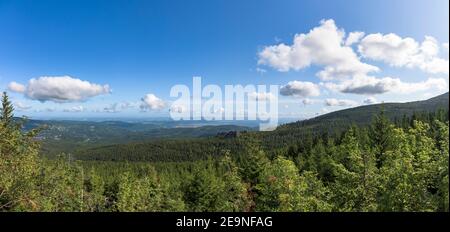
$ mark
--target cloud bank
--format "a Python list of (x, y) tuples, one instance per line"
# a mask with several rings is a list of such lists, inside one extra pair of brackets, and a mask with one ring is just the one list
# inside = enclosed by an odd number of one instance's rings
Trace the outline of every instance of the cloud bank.
[[(384, 35), (379, 33), (365, 35), (362, 31), (350, 32), (347, 37), (344, 30), (337, 27), (333, 19), (320, 21), (320, 25), (305, 33), (295, 35), (291, 45), (282, 43), (264, 47), (258, 54), (258, 64), (271, 67), (281, 72), (304, 69), (313, 66), (320, 67), (316, 75), (321, 81), (321, 85), (331, 90), (346, 93), (368, 95), (382, 94), (387, 92), (406, 93), (436, 89), (448, 88), (449, 61), (448, 56), (448, 43), (439, 44), (435, 38), (428, 36), (420, 43), (411, 38), (403, 38), (393, 33)], [(394, 67), (416, 68), (428, 74), (435, 74), (446, 75), (446, 78), (431, 77), (426, 80), (418, 82), (410, 82), (404, 81), (397, 77), (382, 76), (377, 78), (375, 74), (381, 71), (379, 67), (366, 63), (369, 61), (383, 62)], [(308, 97), (307, 89), (299, 88), (299, 84), (290, 82), (280, 90), (280, 95)], [(446, 53), (446, 58), (442, 57), (442, 53)], [(355, 52), (353, 47), (358, 48)]]

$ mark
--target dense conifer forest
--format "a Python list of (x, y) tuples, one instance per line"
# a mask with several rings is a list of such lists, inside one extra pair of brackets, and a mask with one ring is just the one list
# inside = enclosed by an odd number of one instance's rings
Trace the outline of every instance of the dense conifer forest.
[[(372, 116), (369, 124), (336, 122), (326, 129), (296, 130), (301, 124), (308, 125), (308, 121), (282, 126), (272, 133), (248, 132), (232, 138), (213, 137), (202, 138), (157, 140), (143, 143), (133, 143), (117, 146), (104, 146), (76, 154), (62, 153), (55, 158), (48, 158), (40, 153), (41, 141), (35, 138), (46, 128), (23, 130), (26, 120), (13, 120), (14, 110), (5, 92), (3, 96), (0, 117), (0, 211), (82, 211), (107, 212), (140, 211), (272, 211), (328, 212), (367, 211), (449, 211), (449, 133), (448, 108), (406, 115), (392, 119), (390, 105), (380, 107)], [(153, 150), (151, 156), (147, 156), (149, 149)]]

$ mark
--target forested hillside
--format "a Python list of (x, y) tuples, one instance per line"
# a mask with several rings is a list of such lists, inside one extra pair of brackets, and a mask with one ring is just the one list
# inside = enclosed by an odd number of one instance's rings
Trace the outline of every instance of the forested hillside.
[(363, 106), (334, 112), (311, 119), (283, 125), (271, 132), (257, 132), (241, 133), (238, 137), (226, 138), (217, 137), (182, 139), (161, 139), (150, 141), (125, 144), (117, 144), (77, 150), (74, 154), (78, 159), (87, 160), (126, 161), (192, 161), (220, 155), (220, 149), (226, 149), (237, 155), (242, 149), (243, 143), (249, 139), (256, 139), (271, 158), (279, 153), (287, 152), (288, 147), (319, 137), (326, 139), (326, 137), (338, 137), (353, 125), (368, 126), (379, 112), (383, 111), (386, 117), (394, 124), (399, 127), (406, 128), (412, 124), (415, 119), (430, 123), (436, 118), (442, 121), (448, 121), (448, 115), (449, 94), (447, 93), (427, 100), (407, 103), (391, 103)]
[[(219, 125), (215, 125), (205, 122), (199, 126), (194, 124), (173, 122), (169, 121), (132, 122), (110, 121), (102, 121), (98, 122), (86, 121), (56, 120), (28, 120), (24, 125), (24, 130), (28, 131), (34, 128), (42, 127), (44, 128), (37, 138), (42, 141), (41, 154), (48, 157), (53, 157), (63, 152), (67, 152), (74, 153), (75, 151), (103, 145), (103, 146), (115, 144), (123, 144), (142, 141), (149, 141), (164, 138), (185, 138), (208, 137), (214, 136), (220, 133), (230, 131), (250, 131), (255, 129), (251, 127), (226, 124)], [(14, 118), (15, 121), (20, 120), (20, 118)]]
[(377, 112), (369, 126), (353, 125), (336, 136), (316, 136), (312, 134), (271, 155), (267, 152), (258, 136), (243, 135), (229, 140), (239, 141), (239, 149), (232, 149), (217, 143), (214, 152), (218, 155), (192, 161), (160, 162), (118, 162), (74, 160), (72, 156), (62, 154), (56, 159), (47, 159), (38, 155), (40, 144), (35, 138), (41, 132), (39, 128), (24, 132), (22, 121), (12, 120), (13, 107), (4, 93), (0, 114), (0, 211), (208, 211), (384, 211), (449, 211), (449, 133), (448, 110), (445, 116), (439, 111), (424, 117), (410, 118), (406, 124), (396, 125), (386, 117), (384, 110)]
[(327, 128), (337, 129), (343, 125), (357, 124), (355, 125), (367, 125), (371, 123), (374, 116), (379, 112), (382, 107), (385, 112), (386, 117), (392, 121), (398, 123), (408, 123), (405, 118), (410, 118), (417, 114), (426, 113), (435, 113), (438, 109), (442, 109), (445, 111), (449, 109), (449, 93), (447, 93), (431, 98), (427, 100), (403, 103), (384, 103), (361, 106), (357, 107), (333, 112), (310, 119), (293, 123), (287, 124), (278, 128), (279, 131), (284, 129), (291, 130), (295, 128), (307, 128), (324, 130)]

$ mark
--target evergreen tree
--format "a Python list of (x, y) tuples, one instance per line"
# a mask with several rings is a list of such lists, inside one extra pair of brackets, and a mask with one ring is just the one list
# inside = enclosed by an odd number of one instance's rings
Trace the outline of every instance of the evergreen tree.
[(12, 105), (6, 92), (3, 92), (2, 99), (1, 101), (2, 105), (0, 117), (0, 121), (1, 121), (4, 127), (8, 127), (12, 126), (13, 114), (14, 108)]
[(36, 189), (36, 178), (39, 168), (38, 156), (39, 144), (34, 140), (34, 136), (38, 131), (33, 129), (29, 132), (22, 132), (19, 123), (14, 123), (12, 119), (14, 110), (5, 91), (2, 97), (2, 108), (0, 112), (0, 211), (33, 211), (38, 209), (35, 199), (37, 194)]
[(375, 155), (376, 160), (378, 169), (380, 168), (385, 157), (385, 153), (390, 149), (392, 144), (391, 139), (392, 126), (390, 122), (385, 115), (384, 105), (382, 107), (378, 115), (376, 115), (373, 122), (371, 126), (370, 134), (370, 138), (372, 142), (372, 148)]
[(315, 211), (327, 211), (331, 209), (329, 205), (325, 200), (325, 196), (327, 192), (326, 188), (319, 181), (312, 172), (307, 172), (300, 176), (298, 170), (293, 162), (282, 157), (277, 157), (261, 174), (261, 183), (257, 185), (260, 193), (256, 200), (256, 210), (259, 211)]
[(381, 169), (380, 177), (381, 181), (380, 185), (379, 210), (384, 211), (429, 211), (436, 210), (437, 207), (435, 198), (429, 190), (429, 186), (433, 186), (432, 181), (434, 175), (432, 157), (438, 154), (433, 140), (427, 136), (428, 124), (415, 121), (413, 127), (406, 132), (401, 129), (394, 130), (393, 136), (396, 146), (391, 152), (387, 153), (386, 162)]
[(250, 211), (251, 200), (248, 195), (248, 184), (244, 183), (239, 175), (237, 167), (231, 158), (229, 152), (228, 151), (220, 161), (220, 165), (225, 168), (225, 172), (223, 176), (224, 186), (224, 193), (223, 191), (224, 200), (222, 210), (225, 211), (239, 212), (240, 211)]
[(355, 134), (355, 129), (351, 128), (345, 135), (338, 149), (339, 157), (335, 166), (335, 170), (336, 180), (332, 187), (333, 189), (333, 201), (336, 207), (336, 210), (343, 211), (376, 211), (377, 177), (377, 170), (375, 166), (375, 157), (371, 153), (362, 151), (361, 147)]
[(192, 178), (190, 179), (185, 187), (184, 195), (184, 199), (187, 206), (190, 211), (199, 212), (219, 211), (224, 208), (222, 206), (224, 199), (223, 190), (225, 186), (223, 181), (216, 174), (213, 168), (212, 160), (208, 160), (206, 167), (196, 166)]
[(105, 188), (105, 184), (103, 179), (96, 173), (92, 168), (87, 178), (85, 179), (84, 184), (85, 192), (83, 197), (84, 205), (84, 211), (95, 212), (101, 212), (106, 210), (106, 205)]
[(84, 191), (83, 187), (84, 181), (81, 171), (80, 173), (81, 167), (78, 163), (71, 163), (67, 162), (67, 156), (61, 155), (55, 160), (45, 162), (41, 167), (37, 181), (37, 189), (39, 194), (37, 198), (37, 205), (39, 206), (38, 211), (45, 211), (56, 212), (60, 211), (71, 212), (77, 211), (80, 212), (84, 210), (83, 207), (84, 199), (83, 197)]

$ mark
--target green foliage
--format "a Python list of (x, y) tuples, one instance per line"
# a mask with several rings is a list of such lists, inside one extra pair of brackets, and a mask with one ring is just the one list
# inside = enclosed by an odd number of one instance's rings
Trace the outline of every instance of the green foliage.
[(188, 181), (184, 191), (184, 199), (190, 211), (198, 212), (217, 211), (222, 211), (222, 204), (224, 196), (225, 183), (217, 175), (214, 170), (212, 160), (209, 160), (205, 166), (196, 166), (194, 170), (193, 176)]
[(105, 183), (104, 180), (96, 173), (94, 169), (91, 169), (84, 181), (84, 188), (85, 192), (83, 196), (83, 211), (96, 212), (106, 211)]
[(84, 180), (82, 169), (78, 164), (67, 162), (65, 156), (61, 156), (56, 160), (48, 161), (40, 165), (40, 171), (36, 181), (39, 194), (37, 198), (38, 211), (83, 211), (83, 205), (84, 201), (83, 196), (84, 192), (83, 188)]
[(354, 127), (352, 128), (345, 134), (341, 143), (338, 148), (337, 158), (335, 161), (335, 181), (332, 185), (333, 195), (333, 201), (335, 205), (335, 210), (346, 211), (375, 211), (376, 207), (377, 179), (378, 175), (374, 155), (367, 151), (362, 150), (361, 146), (356, 136)]
[(224, 199), (222, 203), (223, 205), (223, 211), (233, 212), (246, 211), (250, 210), (251, 203), (251, 199), (248, 191), (249, 189), (249, 183), (242, 183), (242, 178), (240, 177), (238, 168), (231, 158), (227, 152), (220, 161), (220, 165), (224, 170), (223, 180), (224, 182)]
[(432, 181), (435, 172), (434, 157), (439, 154), (432, 139), (427, 136), (427, 131), (430, 125), (416, 121), (414, 127), (405, 132), (401, 129), (396, 129), (393, 136), (396, 145), (396, 149), (390, 152), (385, 165), (381, 168), (382, 190), (380, 194), (381, 203), (380, 210), (387, 211), (433, 211), (437, 209), (436, 200), (429, 188), (432, 187)]
[(259, 183), (257, 187), (261, 194), (257, 197), (256, 206), (256, 211), (328, 211), (332, 208), (324, 199), (328, 191), (320, 182), (312, 172), (306, 172), (301, 175), (293, 162), (282, 157), (277, 157), (261, 174), (261, 183)]
[[(23, 130), (24, 120), (14, 120), (12, 104), (4, 93), (0, 113), (0, 211), (87, 211), (91, 212), (116, 211), (122, 212), (149, 211), (297, 211), (449, 211), (449, 134), (448, 111), (443, 110), (406, 116), (392, 124), (383, 110), (375, 116), (370, 126), (361, 126), (357, 123), (350, 127), (337, 123), (338, 131), (320, 133), (283, 127), (276, 132), (246, 133), (236, 138), (214, 138), (153, 141), (149, 143), (137, 143), (90, 150), (94, 156), (80, 160), (71, 153), (59, 155), (56, 159), (46, 159), (38, 155), (40, 144), (36, 138), (41, 129)], [(146, 161), (142, 162), (125, 162), (121, 161)]]
[(2, 98), (1, 101), (2, 107), (1, 109), (0, 120), (2, 123), (2, 125), (7, 126), (11, 125), (13, 117), (13, 113), (14, 109), (10, 101), (9, 102), (9, 97), (8, 97), (6, 92), (3, 92)]
[(378, 169), (381, 165), (385, 158), (385, 153), (390, 150), (392, 146), (391, 135), (393, 127), (390, 123), (385, 114), (384, 108), (382, 108), (379, 113), (375, 118), (370, 128), (370, 132), (371, 146), (376, 159)]
[(0, 211), (30, 211), (38, 209), (34, 200), (36, 195), (36, 178), (38, 174), (38, 144), (32, 139), (37, 130), (33, 130), (27, 133), (23, 133), (20, 131), (23, 121), (17, 122), (12, 121), (13, 111), (13, 107), (4, 91), (2, 98), (2, 107), (0, 117)]

